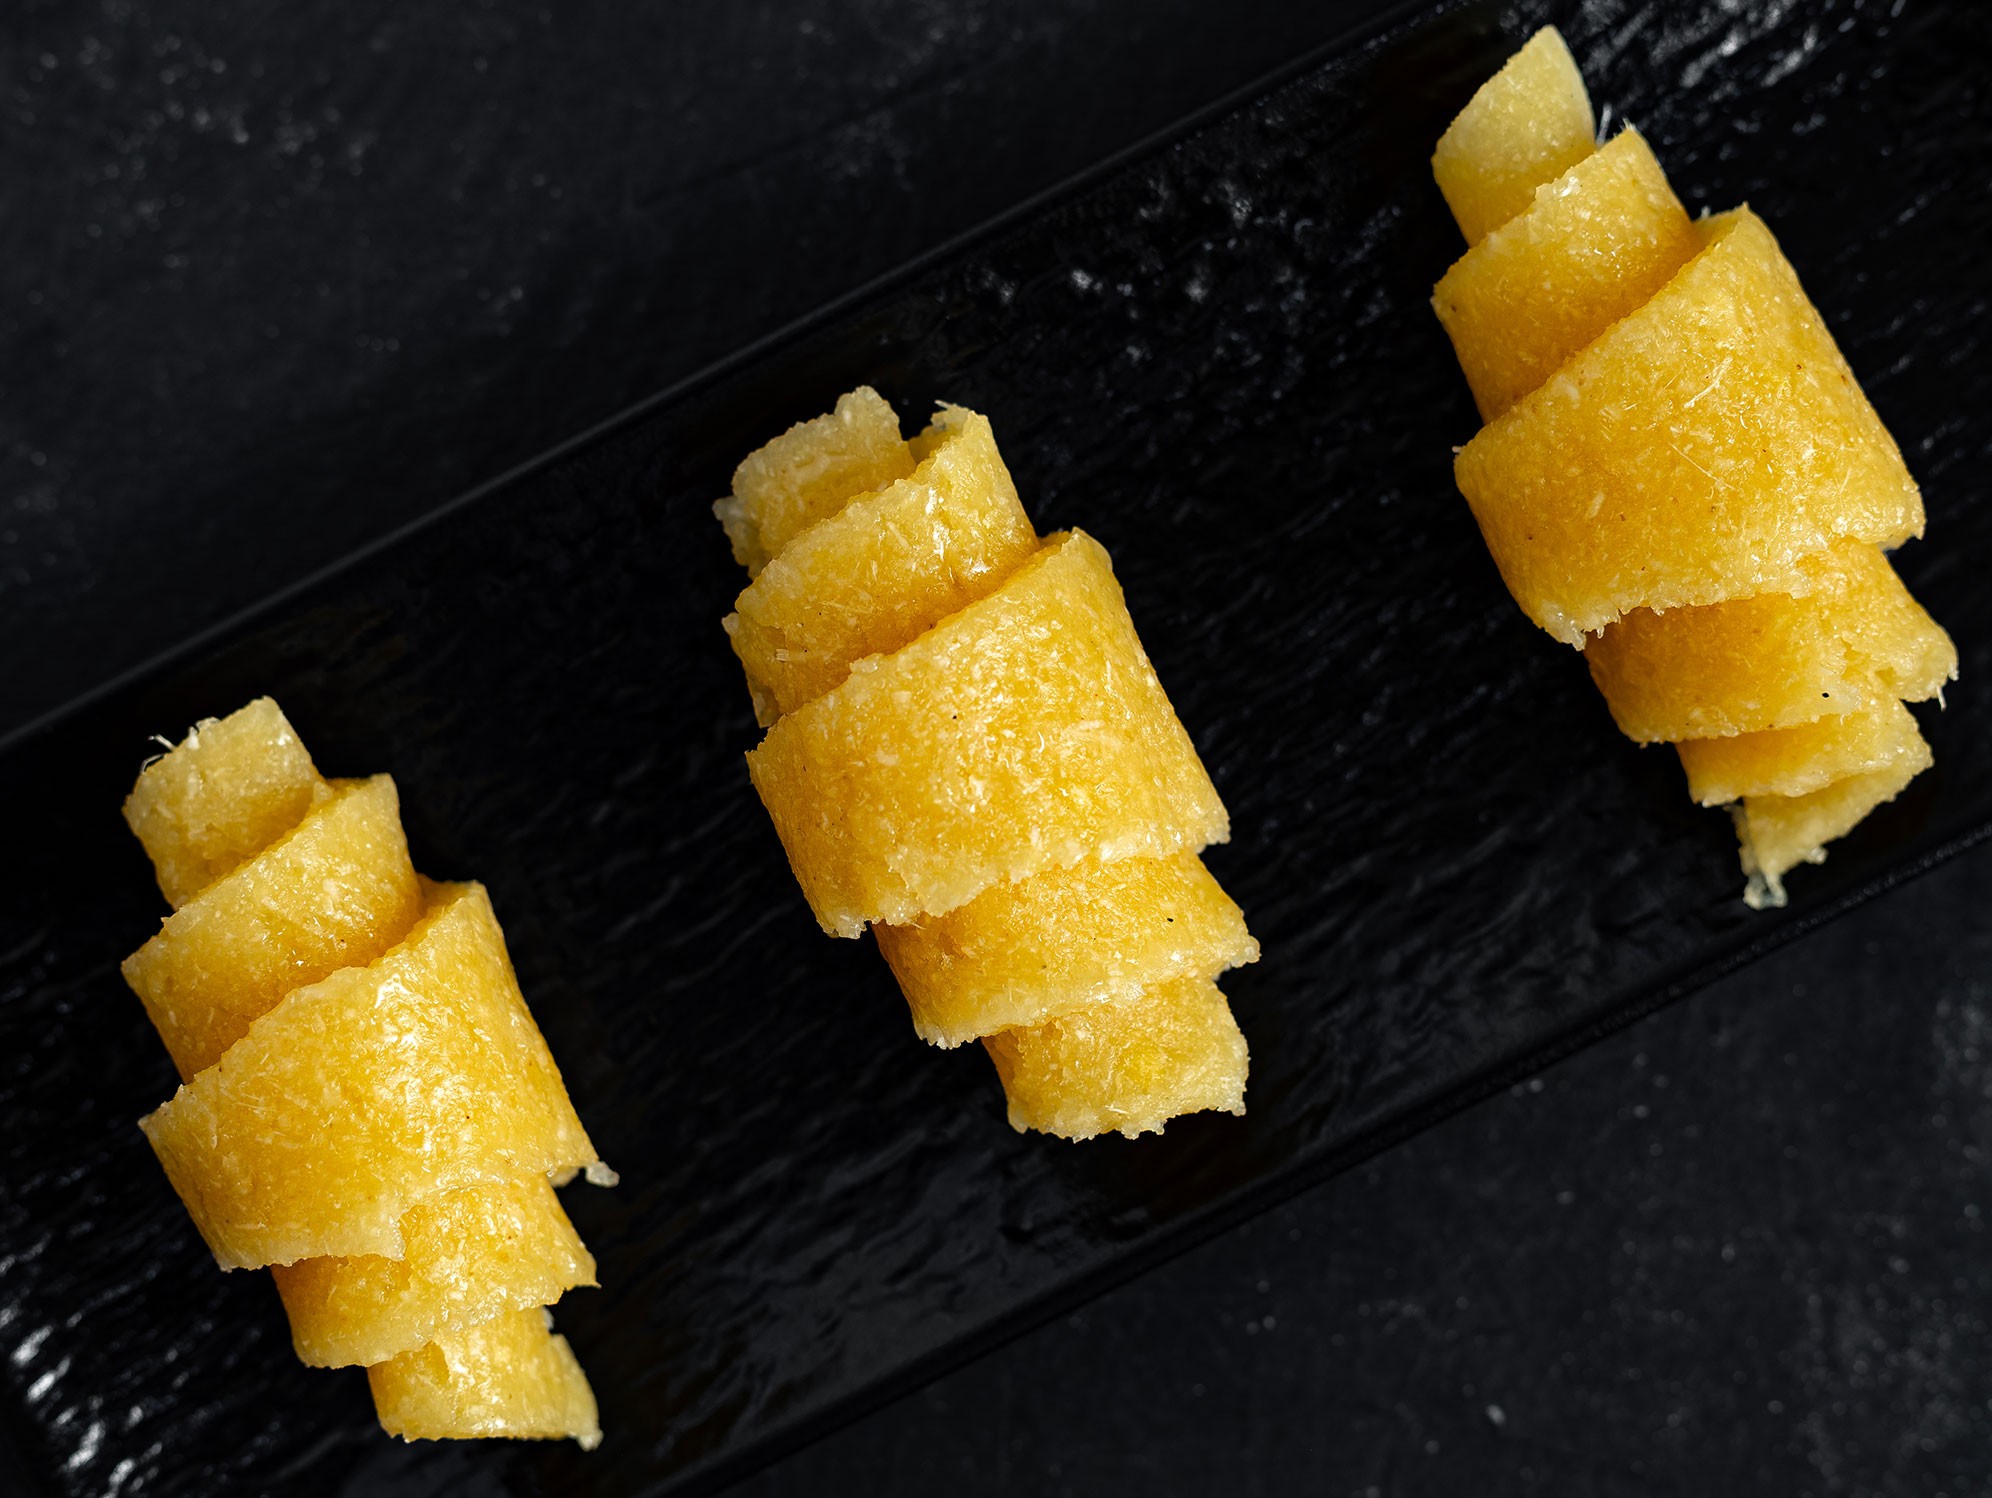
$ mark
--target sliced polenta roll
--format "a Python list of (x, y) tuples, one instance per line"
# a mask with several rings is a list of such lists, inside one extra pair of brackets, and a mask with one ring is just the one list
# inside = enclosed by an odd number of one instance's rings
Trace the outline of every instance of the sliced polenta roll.
[(1956, 672), (1955, 648), (1902, 585), (1883, 552), (1923, 533), (1923, 499), (1901, 456), (1768, 227), (1746, 207), (1690, 221), (1643, 138), (1630, 129), (1596, 150), (1578, 137), (1590, 107), (1574, 61), (1553, 30), (1542, 31), (1480, 89), (1438, 146), (1433, 171), (1471, 247), (1436, 286), (1433, 307), (1450, 335), (1486, 426), (1456, 454), (1455, 475), (1505, 583), (1527, 616), (1555, 637), (1582, 650), (1619, 726), (1638, 742), (1674, 742), (1698, 802), (1735, 807), (1749, 903), (1783, 904), (1783, 873), (1812, 860), (1931, 761), (1906, 702), (1935, 697)]
[[(124, 968), (187, 1082), (143, 1126), (224, 1268), (271, 1262), (301, 1360), (317, 1366), (407, 1364), (380, 1384), (395, 1402), (382, 1423), (428, 1436), (514, 1434), (600, 1439), (592, 1398), (569, 1349), (546, 1330), (544, 1307), (575, 1286), (594, 1284), (595, 1266), (551, 1188), (578, 1166), (606, 1181), (516, 987), (495, 920), (480, 888), (429, 886), (411, 867), (393, 780), (325, 781), (276, 704), (262, 698), (227, 718), (201, 723), (184, 743), (145, 770), (125, 808), (176, 911)], [(486, 1324), (526, 1313), (501, 1336)], [(449, 1355), (417, 1357), (440, 1340)]]
[[(863, 388), (749, 457), (717, 511), (754, 579), (725, 623), (767, 736), (748, 756), (750, 775), (775, 824), (804, 895), (826, 932), (852, 937), (870, 926), (905, 991), (920, 1036), (941, 1046), (985, 1039), (1007, 1091), (1014, 1125), (1079, 1138), (1110, 1130), (1143, 1133), (1186, 1111), (1242, 1109), (1246, 1048), (1213, 977), (1259, 955), (1241, 916), (1196, 855), (1229, 834), (1225, 810), (1141, 647), (1104, 549), (1080, 532), (1038, 539), (983, 415), (948, 405), (905, 447), (910, 470), (898, 475), (897, 424), (876, 394)], [(1196, 983), (1199, 1045), (1184, 1027), (1183, 983)], [(753, 516), (806, 516), (809, 524), (772, 526)], [(765, 556), (739, 544), (750, 523)]]

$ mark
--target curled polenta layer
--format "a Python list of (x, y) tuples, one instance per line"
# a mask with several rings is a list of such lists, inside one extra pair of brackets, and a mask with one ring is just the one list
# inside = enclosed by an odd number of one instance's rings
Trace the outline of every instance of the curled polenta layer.
[(1783, 904), (1783, 877), (1896, 794), (1932, 760), (1905, 702), (1933, 698), (1956, 673), (1956, 649), (1896, 577), (1884, 551), (1923, 533), (1923, 501), (1902, 459), (1766, 225), (1747, 208), (1691, 221), (1636, 130), (1594, 148), (1589, 97), (1562, 37), (1545, 27), (1480, 90), (1438, 144), (1433, 171), (1471, 247), (1438, 284), (1433, 299), (1487, 425), (1456, 456), (1456, 477), (1511, 594), (1538, 626), (1581, 650), (1621, 729), (1638, 741), (1676, 743), (1697, 801), (1734, 807), (1750, 904)]
[(1073, 1138), (1147, 1132), (1188, 1111), (1242, 1111), (1247, 1048), (1214, 977), (1258, 955), (1241, 915), (1196, 855), (1229, 835), (1225, 810), (1142, 650), (1104, 549), (1079, 531), (1040, 539), (1025, 514), (984, 416), (949, 405), (910, 443), (882, 398), (863, 387), (748, 457), (716, 511), (753, 580), (725, 623), (767, 734), (748, 764), (809, 904), (826, 931), (849, 937), (870, 926), (907, 995), (920, 1036), (943, 1047), (983, 1039), (1008, 1094), (1011, 1123)]
[(551, 1186), (578, 1169), (608, 1180), (517, 986), (497, 923), (481, 885), (434, 886), (412, 870), (392, 779), (325, 782), (275, 703), (262, 698), (225, 719), (208, 721), (142, 773), (125, 809), (176, 912), (124, 967), (186, 1081), (141, 1127), (222, 1268), (272, 1266), (302, 1360), (316, 1366), (368, 1365), (383, 1426), (406, 1437), (568, 1436), (591, 1448), (601, 1438), (592, 1394), (565, 1340), (551, 1334), (544, 1308), (574, 1286), (595, 1284), (595, 1267)]

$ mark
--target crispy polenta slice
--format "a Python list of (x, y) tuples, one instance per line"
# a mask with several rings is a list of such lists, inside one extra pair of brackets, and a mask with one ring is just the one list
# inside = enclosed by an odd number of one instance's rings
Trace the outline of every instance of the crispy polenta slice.
[(320, 980), (338, 969), (368, 963), (401, 939), (421, 913), (425, 901), (407, 851), (392, 777), (384, 775), (339, 785), (286, 834), (184, 903), (122, 967), (128, 983), (141, 999), (185, 1080), (212, 1065), (263, 1015), (295, 988)]
[(1125, 858), (1106, 863), (1093, 860), (992, 887), (952, 912), (901, 926), (878, 925), (873, 931), (907, 998), (918, 1034), (930, 1043), (950, 1047), (1003, 1030), (1039, 1024), (1093, 1004), (1131, 1001), (1153, 985), (1187, 974), (1205, 978), (1256, 959), (1259, 951), (1240, 911), (1193, 852), (1162, 858)]
[(736, 470), (731, 494), (713, 507), (728, 536), (736, 558), (753, 577), (798, 534), (841, 509), (850, 498), (905, 478), (914, 468), (915, 456), (900, 434), (898, 419), (889, 405), (869, 386), (842, 395), (831, 413), (799, 424), (749, 455)]
[(518, 989), (497, 923), (482, 885), (432, 886), (428, 910), (403, 942), (366, 967), (346, 968), (292, 993), (250, 1027), (217, 1063), (194, 1077), (141, 1125), (203, 1237), (224, 1269), (254, 1267), (318, 1256), (403, 1255), (401, 1220), (410, 1209), (447, 1191), (600, 1164)]
[(1933, 762), (1928, 746), (1918, 737), (1916, 750), (1884, 769), (1843, 779), (1804, 796), (1793, 797), (1765, 796), (1748, 798), (1734, 809), (1744, 871), (1748, 880), (1744, 898), (1754, 908), (1778, 907), (1787, 903), (1782, 877), (1798, 864), (1824, 862), (1827, 844), (1845, 835), (1878, 807), (1890, 801)]
[(1511, 593), (1537, 624), (1571, 646), (1633, 609), (1669, 609), (1806, 586), (1805, 559), (1847, 538), (1891, 547), (1923, 531), (1923, 503), (1897, 449), (1766, 227), (1747, 207), (1698, 224), (1708, 246), (1663, 288), (1478, 434), (1456, 458), (1455, 475)]
[(1038, 542), (983, 415), (945, 405), (924, 440), (930, 450), (908, 477), (846, 502), (837, 512), (796, 536), (760, 570), (724, 623), (744, 668), (761, 725), (769, 725), (843, 681), (855, 659), (892, 652), (911, 642), (938, 620), (990, 593), (1036, 552)]
[(1725, 805), (1751, 796), (1803, 797), (1843, 779), (1885, 770), (1910, 760), (1928, 763), (1928, 751), (1911, 714), (1899, 700), (1872, 687), (1868, 705), (1856, 711), (1824, 717), (1807, 724), (1729, 737), (1691, 740), (1677, 745), (1694, 800), (1705, 806)]
[(1906, 589), (1880, 548), (1849, 540), (1805, 560), (1806, 589), (1798, 594), (1765, 593), (1700, 607), (1629, 613), (1586, 643), (1585, 660), (1621, 731), (1639, 742), (1677, 742), (1786, 728), (1867, 707), (1873, 683), (1890, 696), (1914, 702), (1935, 697), (1956, 676), (1958, 657), (1952, 641)]
[(550, 1315), (540, 1307), (506, 1312), (367, 1369), (382, 1429), (406, 1440), (499, 1437), (518, 1439), (574, 1439), (586, 1451), (600, 1445), (601, 1432), (595, 1395), (565, 1338), (552, 1332)]
[(126, 821), (143, 845), (168, 903), (176, 909), (296, 825), (327, 788), (291, 725), (271, 698), (260, 698), (222, 719), (203, 719), (182, 743), (142, 771), (123, 808)]
[(1476, 244), (1529, 207), (1539, 189), (1590, 155), (1596, 146), (1593, 113), (1586, 86), (1562, 36), (1553, 26), (1540, 29), (1472, 98), (1440, 139), (1432, 163), (1437, 183), (1469, 244)]
[(1612, 324), (1640, 307), (1701, 249), (1700, 241), (1657, 160), (1638, 131), (1629, 129), (1537, 192), (1530, 206), (1470, 249), (1435, 287), (1432, 304), (1452, 343), (1484, 420), (1492, 420), (1537, 387)]
[(1193, 851), (1229, 835), (1224, 808), (1139, 643), (1105, 551), (1077, 531), (1052, 538), (994, 593), (951, 616), (896, 653), (862, 660), (841, 685), (779, 721), (748, 757), (751, 777), (774, 822), (808, 902), (825, 930), (853, 938), (870, 922), (904, 923), (961, 906), (992, 885), (1082, 861)]
[(1222, 992), (1207, 977), (1193, 976), (1165, 981), (1124, 1002), (1095, 1004), (1034, 1027), (1002, 1031), (983, 1040), (1005, 1088), (1012, 1126), (1080, 1140), (1115, 1131), (1130, 1137), (1161, 1130), (1171, 1118), (1203, 1110), (1242, 1114), (1249, 1051)]
[(405, 1257), (319, 1257), (271, 1267), (289, 1317), (298, 1358), (312, 1366), (372, 1365), (451, 1333), (462, 1331), (498, 1313), (552, 1304), (569, 1288), (595, 1285), (595, 1265), (545, 1175), (529, 1175), (444, 1193), (413, 1207), (400, 1222)]

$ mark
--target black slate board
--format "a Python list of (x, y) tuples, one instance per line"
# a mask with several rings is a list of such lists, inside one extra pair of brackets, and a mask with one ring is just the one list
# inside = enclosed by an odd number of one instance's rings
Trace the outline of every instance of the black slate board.
[[(1964, 484), (1992, 445), (1985, 360), (1988, 105), (1985, 22), (1974, 8), (1905, 7), (1894, 17), (1817, 2), (1748, 19), (1721, 5), (1420, 10), (1216, 120), (598, 432), (0, 750), (0, 800), (19, 885), (0, 907), (0, 1096), (5, 1105), (0, 1304), (13, 1344), (6, 1430), (57, 1491), (637, 1492), (708, 1483), (1487, 1092), (1980, 836), (1992, 811), (1976, 692), (1992, 651), (1992, 610), (1971, 575), (1992, 539)], [(1039, 527), (1083, 524), (1111, 547), (1146, 643), (1232, 809), (1236, 840), (1210, 861), (1250, 914), (1268, 956), (1227, 985), (1255, 1050), (1249, 1118), (1183, 1120), (1164, 1139), (1073, 1147), (1011, 1135), (981, 1057), (920, 1048), (875, 953), (816, 934), (740, 768), (752, 721), (716, 622), (739, 582), (705, 505), (743, 450), (863, 378), (913, 412), (941, 394), (989, 411)], [(1576, 658), (1529, 629), (1504, 596), (1450, 481), (1448, 453), (1475, 421), (1424, 296), (1458, 246), (1424, 166), (1431, 143), (1470, 90), (1545, 15), (1565, 26), (1601, 104), (1645, 129), (1691, 207), (1749, 200), (1771, 221), (1925, 485), (1934, 539), (1903, 553), (1903, 573), (1960, 642), (1966, 681), (1927, 723), (1939, 768), (1794, 886), (1791, 911), (1746, 912), (1725, 819), (1689, 808), (1673, 761), (1617, 739)], [(590, 1458), (564, 1448), (396, 1447), (373, 1432), (362, 1379), (298, 1368), (265, 1282), (215, 1274), (130, 1122), (171, 1090), (170, 1069), (113, 969), (159, 914), (141, 856), (114, 813), (148, 738), (264, 691), (279, 696), (330, 773), (394, 772), (424, 871), (490, 884), (526, 988), (598, 1143), (625, 1176), (616, 1193), (569, 1193), (606, 1285), (559, 1308), (601, 1394), (610, 1442)]]

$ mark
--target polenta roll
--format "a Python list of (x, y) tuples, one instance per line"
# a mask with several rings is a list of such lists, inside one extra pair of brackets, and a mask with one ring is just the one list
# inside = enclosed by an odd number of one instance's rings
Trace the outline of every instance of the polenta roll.
[(1930, 752), (1904, 703), (1938, 696), (1958, 667), (1953, 643), (1903, 587), (1885, 553), (1924, 531), (1922, 495), (1768, 226), (1747, 207), (1691, 221), (1643, 138), (1631, 128), (1597, 147), (1583, 79), (1559, 34), (1545, 27), (1480, 90), (1438, 144), (1433, 171), (1470, 247), (1436, 286), (1432, 305), (1450, 337), (1486, 425), (1456, 454), (1455, 475), (1510, 593), (1535, 624), (1582, 651), (1619, 727), (1636, 741), (1675, 743), (1696, 801), (1734, 809), (1749, 904), (1783, 904), (1783, 875), (1850, 830), (1930, 763)]
[(1242, 1111), (1248, 1051), (1215, 977), (1259, 955), (1241, 914), (1197, 856), (1230, 833), (1225, 809), (1145, 655), (1104, 548), (1080, 531), (1040, 538), (1027, 518), (985, 416), (944, 404), (926, 431), (906, 441), (885, 401), (864, 387), (750, 455), (715, 509), (752, 580), (725, 623), (766, 735), (747, 761), (809, 906), (827, 933), (852, 938), (871, 928), (908, 999), (919, 1036), (942, 1047), (982, 1039), (1006, 1088), (1012, 1125), (1075, 1138), (1154, 1131), (1187, 1111)]
[(552, 1189), (577, 1171), (610, 1183), (518, 988), (490, 900), (480, 885), (433, 885), (412, 869), (392, 778), (326, 782), (276, 704), (262, 698), (224, 719), (207, 721), (142, 773), (124, 809), (175, 912), (123, 967), (185, 1081), (141, 1126), (221, 1268), (272, 1267), (302, 1361), (317, 1366), (367, 1365), (383, 1427), (411, 1439), (500, 1435), (600, 1441), (593, 1396), (567, 1342), (552, 1333), (546, 1308), (572, 1287), (595, 1284), (595, 1265)]

